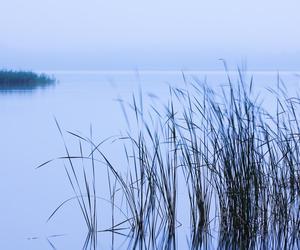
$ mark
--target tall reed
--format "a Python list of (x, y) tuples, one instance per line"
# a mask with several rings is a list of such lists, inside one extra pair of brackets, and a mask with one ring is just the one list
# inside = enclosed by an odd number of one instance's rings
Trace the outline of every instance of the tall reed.
[[(66, 171), (89, 231), (98, 233), (106, 231), (112, 232), (112, 247), (114, 246), (115, 234), (125, 235), (131, 239), (128, 246), (134, 249), (177, 249), (179, 228), (189, 228), (188, 245), (190, 249), (210, 249), (212, 241), (218, 242), (218, 249), (282, 248), (287, 249), (299, 247), (300, 208), (299, 204), (300, 184), (300, 124), (297, 107), (300, 102), (298, 97), (290, 98), (285, 94), (284, 87), (278, 80), (277, 89), (271, 91), (276, 100), (277, 109), (275, 113), (268, 112), (253, 93), (253, 79), (247, 82), (242, 71), (238, 69), (239, 81), (234, 83), (228, 74), (228, 86), (223, 87), (218, 94), (205, 84), (199, 83), (195, 80), (190, 84), (183, 74), (185, 84), (183, 88), (169, 87), (169, 100), (161, 106), (150, 105), (148, 110), (144, 105), (143, 95), (133, 96), (129, 109), (123, 106), (125, 117), (131, 127), (116, 141), (124, 143), (126, 165), (117, 166), (112, 163), (110, 155), (104, 154), (97, 143), (92, 139), (75, 135), (80, 141), (80, 155), (72, 158), (66, 146), (66, 159), (69, 166)], [(97, 183), (95, 172), (97, 167), (95, 163), (106, 166), (112, 212), (111, 228), (104, 230), (97, 230)], [(79, 182), (78, 172), (73, 163), (73, 158), (91, 160), (92, 178), (88, 180), (84, 167), (81, 173), (84, 181), (83, 187)], [(116, 224), (114, 209), (119, 207), (126, 219)], [(88, 143), (91, 148), (88, 155), (83, 155), (82, 142)], [(189, 213), (189, 222), (180, 221), (181, 213)], [(185, 198), (179, 198), (179, 192)], [(211, 226), (217, 223), (217, 229)]]

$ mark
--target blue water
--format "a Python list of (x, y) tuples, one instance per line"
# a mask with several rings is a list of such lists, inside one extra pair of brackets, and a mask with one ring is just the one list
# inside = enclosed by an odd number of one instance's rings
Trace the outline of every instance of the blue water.
[[(63, 129), (89, 136), (91, 124), (95, 141), (100, 141), (112, 135), (119, 135), (128, 127), (118, 100), (122, 98), (125, 102), (131, 102), (133, 93), (139, 94), (140, 89), (145, 94), (144, 106), (152, 102), (163, 103), (167, 100), (170, 86), (184, 87), (187, 81), (194, 81), (205, 82), (217, 91), (224, 85), (228, 84), (227, 77), (224, 72), (185, 72), (186, 81), (181, 72), (171, 71), (168, 72), (47, 72), (55, 75), (60, 82), (52, 87), (30, 91), (12, 91), (0, 92), (0, 185), (1, 195), (0, 218), (0, 249), (52, 249), (51, 244), (58, 249), (82, 249), (86, 235), (85, 225), (76, 202), (70, 202), (60, 210), (50, 222), (46, 223), (47, 218), (60, 203), (73, 196), (73, 192), (67, 180), (62, 161), (55, 161), (40, 169), (35, 169), (38, 165), (48, 160), (65, 155), (64, 146), (54, 120), (55, 117)], [(276, 72), (248, 72), (248, 81), (253, 74), (254, 88), (267, 109), (273, 109), (272, 100), (268, 98), (268, 88), (276, 88), (278, 77)], [(300, 88), (299, 72), (280, 72), (280, 77), (286, 84), (287, 91), (295, 95)], [(102, 148), (115, 164), (121, 164), (123, 160), (123, 146), (116, 143), (107, 143)], [(99, 203), (99, 226), (104, 229), (110, 225), (109, 216), (105, 216), (110, 210), (110, 205), (103, 201)], [(107, 178), (104, 170), (99, 170), (97, 178), (97, 186), (101, 197), (107, 197)], [(66, 140), (72, 152), (78, 155), (78, 141), (71, 136), (66, 135)], [(107, 249), (110, 245), (110, 234), (99, 234), (99, 246)], [(187, 230), (183, 229), (179, 244), (185, 245), (185, 234)], [(238, 78), (236, 72), (230, 72), (233, 82)], [(122, 239), (118, 239), (116, 247), (122, 246)], [(187, 217), (183, 215), (181, 221), (186, 221)], [(184, 205), (179, 209), (184, 211)]]

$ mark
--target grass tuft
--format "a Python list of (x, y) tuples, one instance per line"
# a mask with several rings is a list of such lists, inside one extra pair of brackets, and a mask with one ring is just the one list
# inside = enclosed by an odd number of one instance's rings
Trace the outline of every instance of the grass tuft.
[[(223, 88), (222, 94), (217, 94), (206, 85), (196, 82), (188, 83), (184, 75), (185, 85), (183, 89), (170, 87), (169, 99), (161, 108), (151, 104), (148, 111), (144, 103), (142, 94), (132, 96), (132, 103), (127, 108), (121, 103), (129, 130), (116, 141), (124, 143), (125, 152), (124, 166), (115, 166), (110, 159), (110, 155), (104, 153), (99, 146), (106, 141), (94, 142), (91, 129), (90, 138), (71, 133), (79, 142), (80, 156), (71, 156), (65, 143), (67, 165), (65, 170), (76, 197), (90, 233), (112, 232), (112, 247), (114, 247), (116, 234), (130, 238), (129, 248), (149, 249), (177, 249), (178, 233), (181, 227), (189, 228), (187, 236), (190, 249), (209, 249), (212, 240), (216, 242), (220, 249), (238, 249), (261, 248), (289, 249), (299, 247), (300, 207), (300, 143), (299, 98), (286, 96), (284, 86), (279, 80), (276, 90), (271, 91), (276, 100), (277, 110), (274, 115), (266, 111), (253, 93), (253, 79), (246, 83), (242, 71), (238, 70), (239, 80), (235, 84), (228, 75), (228, 86)], [(95, 171), (99, 165), (106, 167), (108, 182), (109, 198), (111, 205), (111, 227), (105, 230), (97, 230), (98, 221), (97, 212), (97, 181)], [(85, 166), (81, 169), (83, 178), (78, 178), (79, 170), (74, 167), (73, 160), (90, 160), (92, 173), (91, 178), (87, 178)], [(183, 225), (187, 221), (181, 221), (182, 213), (189, 213), (189, 225)], [(88, 155), (84, 155), (83, 149), (84, 143), (90, 147)], [(117, 210), (126, 218), (118, 222)], [(212, 236), (215, 230), (218, 236), (213, 240)], [(62, 137), (63, 132), (57, 124)], [(217, 229), (211, 225), (217, 224)]]

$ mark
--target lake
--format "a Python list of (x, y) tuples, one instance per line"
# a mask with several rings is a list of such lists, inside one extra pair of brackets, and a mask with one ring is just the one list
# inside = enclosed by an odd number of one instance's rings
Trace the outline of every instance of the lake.
[[(130, 71), (126, 72), (45, 72), (54, 75), (60, 82), (48, 88), (23, 91), (6, 91), (0, 93), (0, 133), (1, 137), (0, 144), (1, 153), (0, 162), (0, 190), (2, 190), (0, 212), (0, 249), (64, 249), (82, 249), (85, 243), (87, 230), (78, 205), (75, 200), (69, 202), (58, 211), (49, 222), (45, 221), (61, 203), (74, 195), (64, 169), (64, 160), (54, 161), (40, 168), (35, 169), (41, 164), (49, 160), (65, 155), (64, 145), (55, 121), (56, 119), (63, 130), (71, 131), (81, 135), (90, 136), (91, 126), (93, 139), (98, 142), (110, 136), (117, 137), (126, 132), (127, 124), (119, 99), (131, 103), (133, 92), (138, 96), (141, 89), (145, 97), (143, 104), (146, 109), (152, 103), (166, 103), (169, 96), (169, 86), (184, 87), (186, 83), (181, 72), (174, 71), (160, 72), (142, 72)], [(275, 108), (268, 96), (268, 88), (276, 88), (277, 80), (277, 72), (247, 72), (248, 80), (253, 74), (253, 85), (256, 92), (261, 94), (260, 99), (269, 111)], [(107, 177), (106, 169), (100, 169), (97, 173), (96, 184), (99, 196), (103, 198), (99, 203), (97, 212), (99, 217), (98, 227), (103, 230), (109, 227), (111, 205), (103, 199), (108, 199)], [(222, 85), (228, 85), (227, 77), (224, 72), (185, 72), (186, 81), (195, 81), (204, 82), (217, 91)], [(124, 153), (123, 144), (109, 141), (100, 148), (114, 164), (121, 166), (124, 162)], [(295, 94), (300, 88), (299, 72), (280, 72), (280, 77), (285, 82), (288, 93)], [(111, 233), (98, 233), (98, 246), (102, 249), (108, 249), (111, 245)], [(65, 139), (73, 155), (79, 155), (79, 146), (78, 139), (73, 136), (66, 134)], [(186, 245), (187, 227), (183, 226), (178, 237), (178, 249)], [(115, 249), (124, 248), (126, 240), (119, 235), (115, 242)], [(188, 221), (188, 216), (184, 214), (185, 205), (181, 202), (179, 206), (182, 214), (182, 223)], [(236, 72), (230, 72), (234, 81), (238, 77)], [(179, 200), (183, 199), (185, 194), (178, 192)]]

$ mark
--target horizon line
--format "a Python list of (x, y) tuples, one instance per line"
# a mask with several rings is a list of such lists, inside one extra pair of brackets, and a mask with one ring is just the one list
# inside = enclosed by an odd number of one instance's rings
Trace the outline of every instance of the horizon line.
[[(147, 74), (160, 73), (165, 74), (186, 73), (190, 74), (201, 73), (217, 74), (224, 73), (224, 74), (229, 73), (237, 73), (239, 69), (231, 70), (224, 70), (226, 69), (220, 70), (215, 69), (205, 70), (186, 70), (182, 69), (164, 70), (139, 69), (135, 69), (127, 70), (129, 69), (119, 70), (65, 70), (50, 70), (45, 69), (41, 70), (33, 70), (39, 73), (45, 72), (46, 73), (62, 73), (69, 74), (73, 73), (84, 74), (117, 74), (133, 74), (131, 73), (140, 74), (138, 73)], [(277, 73), (281, 74), (296, 73), (300, 73), (300, 70), (270, 70), (254, 69), (256, 70), (251, 69), (245, 70), (240, 68), (241, 72), (248, 73), (260, 74)]]

